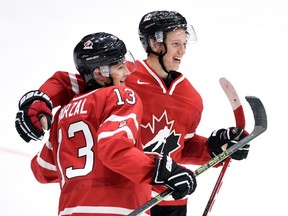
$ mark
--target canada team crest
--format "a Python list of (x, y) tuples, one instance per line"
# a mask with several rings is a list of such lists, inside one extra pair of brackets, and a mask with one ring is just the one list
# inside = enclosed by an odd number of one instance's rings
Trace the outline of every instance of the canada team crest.
[(176, 134), (175, 130), (173, 128), (174, 120), (169, 120), (168, 116), (166, 111), (164, 111), (162, 115), (159, 117), (157, 117), (153, 115), (152, 120), (152, 122), (147, 124), (148, 125), (141, 125), (142, 127), (142, 131), (143, 135), (142, 137), (144, 152), (148, 154), (150, 154), (169, 155), (180, 147), (179, 140), (181, 135), (180, 134)]

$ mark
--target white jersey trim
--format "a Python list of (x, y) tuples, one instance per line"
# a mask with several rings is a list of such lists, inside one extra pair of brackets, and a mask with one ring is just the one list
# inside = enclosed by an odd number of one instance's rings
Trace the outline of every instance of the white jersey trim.
[(175, 89), (178, 84), (178, 83), (182, 82), (185, 78), (182, 74), (182, 77), (177, 80), (173, 83), (171, 88), (169, 92), (169, 95), (172, 95)]
[(49, 170), (56, 171), (56, 166), (43, 160), (40, 156), (40, 153), (38, 153), (37, 156), (37, 161), (40, 166), (44, 168)]
[(76, 74), (68, 73), (70, 80), (72, 89), (75, 94), (79, 94), (79, 85), (77, 81)]
[(163, 84), (159, 78), (148, 66), (143, 60), (138, 61), (143, 65), (153, 78), (157, 81), (159, 85), (162, 89), (163, 93), (164, 93), (168, 92), (166, 90), (166, 88)]
[[(77, 206), (75, 207), (66, 208), (58, 214), (60, 215), (58, 216), (70, 215), (74, 213), (87, 213), (87, 216), (89, 213), (89, 215), (93, 213), (98, 214), (96, 213), (103, 214), (113, 214), (124, 215), (126, 216), (133, 211), (133, 210), (125, 208), (116, 207), (108, 206)], [(149, 216), (148, 214), (144, 213), (142, 213), (141, 216)]]

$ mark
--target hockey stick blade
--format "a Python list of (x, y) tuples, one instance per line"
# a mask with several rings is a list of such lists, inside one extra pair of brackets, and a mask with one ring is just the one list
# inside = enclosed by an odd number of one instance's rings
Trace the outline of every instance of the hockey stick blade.
[(236, 126), (240, 126), (243, 128), (245, 128), (245, 118), (243, 108), (239, 97), (233, 85), (232, 85), (230, 81), (223, 77), (221, 78), (220, 78), (219, 82), (230, 103), (231, 107), (232, 107), (236, 123)]
[[(246, 96), (245, 98), (249, 104), (252, 110), (254, 118), (255, 124), (253, 129), (251, 133), (233, 145), (229, 148), (213, 158), (205, 164), (197, 169), (194, 173), (196, 177), (197, 176), (203, 173), (203, 172), (216, 165), (238, 150), (244, 146), (250, 141), (254, 139), (261, 134), (267, 130), (267, 117), (265, 109), (260, 99), (256, 97), (252, 96)], [(173, 193), (173, 190), (167, 189), (150, 200), (127, 215), (129, 216), (137, 216), (142, 213), (154, 206), (163, 200), (167, 196)]]
[(266, 112), (264, 106), (260, 100), (259, 98), (252, 96), (246, 96), (245, 98), (248, 102), (250, 105), (253, 112), (254, 117), (255, 121), (255, 126), (261, 127), (263, 131), (262, 133), (267, 130), (267, 117)]
[(251, 108), (253, 113), (255, 123), (253, 131), (247, 136), (242, 139), (236, 144), (232, 146), (228, 149), (226, 150), (230, 155), (237, 151), (238, 149), (242, 147), (251, 140), (255, 138), (267, 130), (267, 117), (265, 109), (260, 99), (254, 96), (246, 96), (245, 98), (250, 105)]

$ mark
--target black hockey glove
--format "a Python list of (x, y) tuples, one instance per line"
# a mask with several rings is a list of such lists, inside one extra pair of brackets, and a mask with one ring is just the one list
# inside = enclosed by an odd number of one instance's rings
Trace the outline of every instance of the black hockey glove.
[(156, 160), (155, 170), (154, 168), (154, 170), (152, 180), (152, 184), (164, 184), (168, 187), (175, 191), (171, 194), (175, 200), (180, 199), (188, 195), (192, 194), (195, 190), (197, 186), (196, 178), (195, 177), (193, 172), (179, 165), (175, 162), (168, 156), (162, 156), (164, 157), (154, 159)]
[(32, 139), (33, 140), (42, 140), (45, 133), (40, 123), (40, 118), (45, 115), (47, 122), (47, 130), (51, 128), (52, 114), (52, 103), (49, 97), (44, 93), (38, 90), (32, 90), (23, 95), (19, 102), (19, 110), (16, 115), (15, 124), (16, 129), (22, 139), (28, 142)]
[[(211, 157), (218, 155), (233, 145), (238, 141), (247, 136), (248, 134), (245, 130), (240, 127), (230, 127), (232, 128), (224, 129), (220, 129), (212, 132), (211, 136), (208, 138), (207, 143), (208, 145), (211, 149)], [(232, 160), (233, 159), (238, 160), (246, 159), (248, 155), (250, 145), (246, 144), (245, 146), (241, 148), (231, 155)]]

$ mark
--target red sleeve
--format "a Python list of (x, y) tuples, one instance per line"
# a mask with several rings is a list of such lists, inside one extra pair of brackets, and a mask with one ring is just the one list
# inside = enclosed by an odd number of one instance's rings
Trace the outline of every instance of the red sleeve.
[(186, 140), (184, 144), (184, 148), (182, 151), (182, 163), (187, 163), (195, 165), (202, 165), (211, 159), (210, 155), (210, 151), (206, 143), (207, 139), (207, 138), (196, 134), (190, 139)]
[[(210, 155), (211, 151), (207, 144), (207, 138), (199, 135), (195, 134), (192, 138), (185, 141), (184, 148), (182, 151), (182, 163), (187, 164), (199, 165), (203, 165), (212, 159)], [(214, 166), (217, 167), (221, 166), (221, 163), (217, 165)]]
[(58, 71), (53, 74), (53, 76), (43, 83), (39, 89), (41, 91), (47, 94), (50, 98), (52, 102), (54, 107), (58, 107), (57, 106), (66, 104), (72, 99), (74, 95), (83, 92), (85, 84), (86, 83), (82, 80), (81, 75), (77, 74), (74, 74), (62, 71)]
[(47, 142), (43, 147), (41, 151), (32, 159), (31, 164), (31, 168), (34, 175), (34, 176), (38, 182), (43, 183), (54, 183), (58, 182), (58, 177), (55, 163), (54, 162), (52, 148), (48, 146), (50, 146), (50, 142), (47, 141)]

